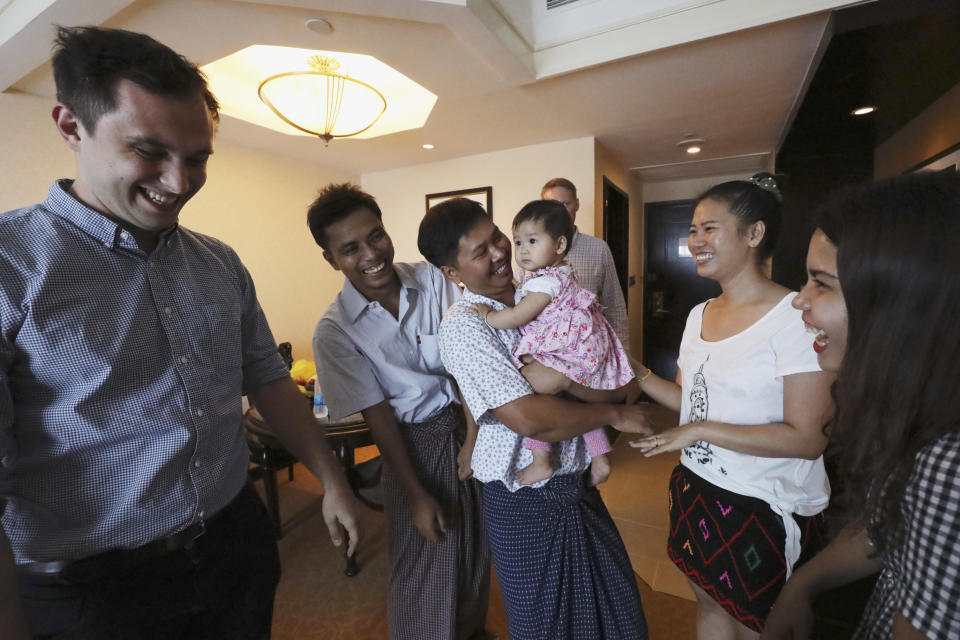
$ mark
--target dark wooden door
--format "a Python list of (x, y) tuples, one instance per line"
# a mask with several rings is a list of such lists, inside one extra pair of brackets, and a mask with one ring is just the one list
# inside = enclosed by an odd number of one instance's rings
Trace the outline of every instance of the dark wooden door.
[(628, 305), (627, 287), (628, 283), (629, 221), (629, 196), (607, 178), (603, 177), (603, 213), (604, 239), (611, 251), (618, 278), (625, 301)]
[(698, 303), (720, 294), (720, 285), (697, 274), (695, 262), (687, 249), (687, 241), (695, 200), (650, 203), (645, 205), (645, 245), (644, 286), (645, 294), (643, 336), (644, 363), (660, 376), (673, 381), (677, 372), (676, 362), (680, 343), (689, 311)]

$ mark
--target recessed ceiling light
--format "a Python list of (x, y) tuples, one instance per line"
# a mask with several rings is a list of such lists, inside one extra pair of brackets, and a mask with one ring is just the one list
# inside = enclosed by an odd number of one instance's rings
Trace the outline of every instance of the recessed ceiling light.
[(329, 21), (323, 18), (313, 17), (307, 19), (304, 24), (307, 29), (315, 33), (323, 35), (330, 34), (333, 30), (333, 26)]
[(689, 154), (696, 154), (702, 152), (702, 145), (706, 142), (704, 138), (691, 134), (686, 134), (677, 144), (677, 146), (682, 148)]
[(852, 115), (857, 116), (867, 115), (876, 111), (877, 107), (873, 105), (867, 105), (856, 109), (851, 112)]
[(432, 144), (423, 144), (422, 147), (424, 149), (430, 150), (435, 148), (436, 147)]

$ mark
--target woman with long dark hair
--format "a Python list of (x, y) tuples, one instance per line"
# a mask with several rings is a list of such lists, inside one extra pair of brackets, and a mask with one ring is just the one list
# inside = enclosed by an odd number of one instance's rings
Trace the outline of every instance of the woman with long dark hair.
[(812, 632), (811, 602), (820, 592), (882, 570), (855, 637), (859, 639), (960, 638), (960, 276), (960, 173), (932, 173), (900, 177), (845, 193), (824, 209), (807, 256), (809, 281), (795, 301), (809, 327), (818, 331), (814, 344), (822, 368), (839, 372), (833, 393), (837, 411), (829, 426), (830, 454), (835, 457), (839, 489), (835, 501), (843, 528), (832, 542), (788, 581), (769, 619), (764, 638), (808, 639)]
[(829, 487), (821, 456), (827, 441), (822, 426), (832, 411), (829, 392), (832, 375), (821, 372), (798, 310), (790, 305), (796, 294), (768, 279), (763, 265), (776, 244), (781, 205), (772, 175), (760, 174), (750, 181), (731, 181), (714, 186), (699, 198), (691, 224), (688, 245), (700, 275), (719, 282), (722, 294), (695, 307), (689, 314), (680, 349), (676, 382), (662, 379), (641, 365), (635, 368), (641, 389), (659, 403), (680, 412), (680, 426), (633, 443), (648, 456), (682, 449), (681, 462), (671, 475), (668, 555), (687, 577), (698, 601), (698, 636), (702, 639), (756, 638), (779, 590), (795, 565), (820, 549), (819, 516), (829, 501)]

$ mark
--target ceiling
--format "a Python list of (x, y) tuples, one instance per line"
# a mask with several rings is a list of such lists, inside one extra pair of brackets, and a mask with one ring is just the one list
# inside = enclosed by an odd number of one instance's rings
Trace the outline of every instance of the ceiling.
[[(854, 149), (869, 162), (864, 172), (868, 178), (873, 172), (872, 160), (875, 147), (884, 142), (960, 81), (960, 4), (955, 0), (880, 0), (874, 3), (839, 10), (834, 15), (834, 34), (813, 79), (781, 152), (793, 156), (805, 156), (817, 161), (834, 147), (833, 153), (849, 154)], [(865, 117), (852, 117), (851, 110), (864, 105), (875, 105), (879, 110)], [(842, 162), (852, 162), (848, 156)]]
[[(775, 3), (733, 0), (578, 0), (548, 12), (542, 0), (88, 0), (0, 0), (0, 88), (50, 98), (55, 95), (48, 57), (54, 24), (100, 24), (148, 33), (202, 66), (255, 43), (360, 53), (378, 57), (439, 97), (424, 127), (370, 139), (336, 139), (327, 148), (317, 139), (290, 136), (224, 116), (218, 139), (238, 145), (359, 174), (552, 141), (593, 136), (625, 166), (647, 181), (756, 170), (770, 165), (788, 130), (831, 33), (830, 10), (855, 3), (848, 0), (796, 0)], [(676, 143), (690, 133), (706, 139), (703, 152), (691, 163)], [(309, 17), (323, 17), (333, 24), (333, 32), (322, 36), (303, 26)]]

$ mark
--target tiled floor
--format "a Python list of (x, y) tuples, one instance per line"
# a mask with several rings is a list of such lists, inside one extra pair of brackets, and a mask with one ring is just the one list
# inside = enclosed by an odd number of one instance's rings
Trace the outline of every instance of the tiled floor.
[[(280, 474), (280, 498), (285, 534), (279, 545), (284, 574), (277, 592), (273, 632), (273, 640), (379, 640), (387, 637), (385, 597), (388, 565), (385, 548), (385, 531), (382, 514), (365, 509), (363, 515), (364, 542), (359, 556), (360, 574), (351, 578), (344, 577), (341, 553), (332, 546), (319, 512), (321, 490), (318, 483), (299, 465), (294, 482), (287, 482), (285, 473)], [(653, 467), (634, 460), (634, 451), (621, 451), (616, 447), (614, 475), (603, 492), (611, 498), (611, 511), (616, 510), (618, 523), (622, 527), (635, 569), (654, 555), (650, 550), (656, 547), (653, 542), (633, 535), (634, 528), (644, 526), (638, 521), (653, 521), (657, 514), (647, 517), (630, 508), (630, 496), (656, 508), (652, 496), (665, 491), (638, 489), (648, 483), (642, 473), (653, 473)], [(692, 640), (695, 636), (695, 608), (692, 602), (652, 590), (644, 580), (638, 580), (652, 640)], [(494, 580), (487, 626), (503, 640), (507, 640), (507, 628), (502, 602)], [(651, 539), (661, 534), (649, 533)]]
[[(611, 456), (612, 471), (609, 481), (599, 488), (622, 536), (633, 566), (639, 577), (656, 590), (692, 600), (693, 595), (685, 577), (670, 561), (665, 551), (669, 521), (667, 488), (670, 474), (678, 462), (680, 453), (670, 453), (647, 458), (627, 443), (636, 437), (623, 433), (616, 441)], [(677, 414), (658, 407), (652, 410), (658, 431), (677, 425)]]

